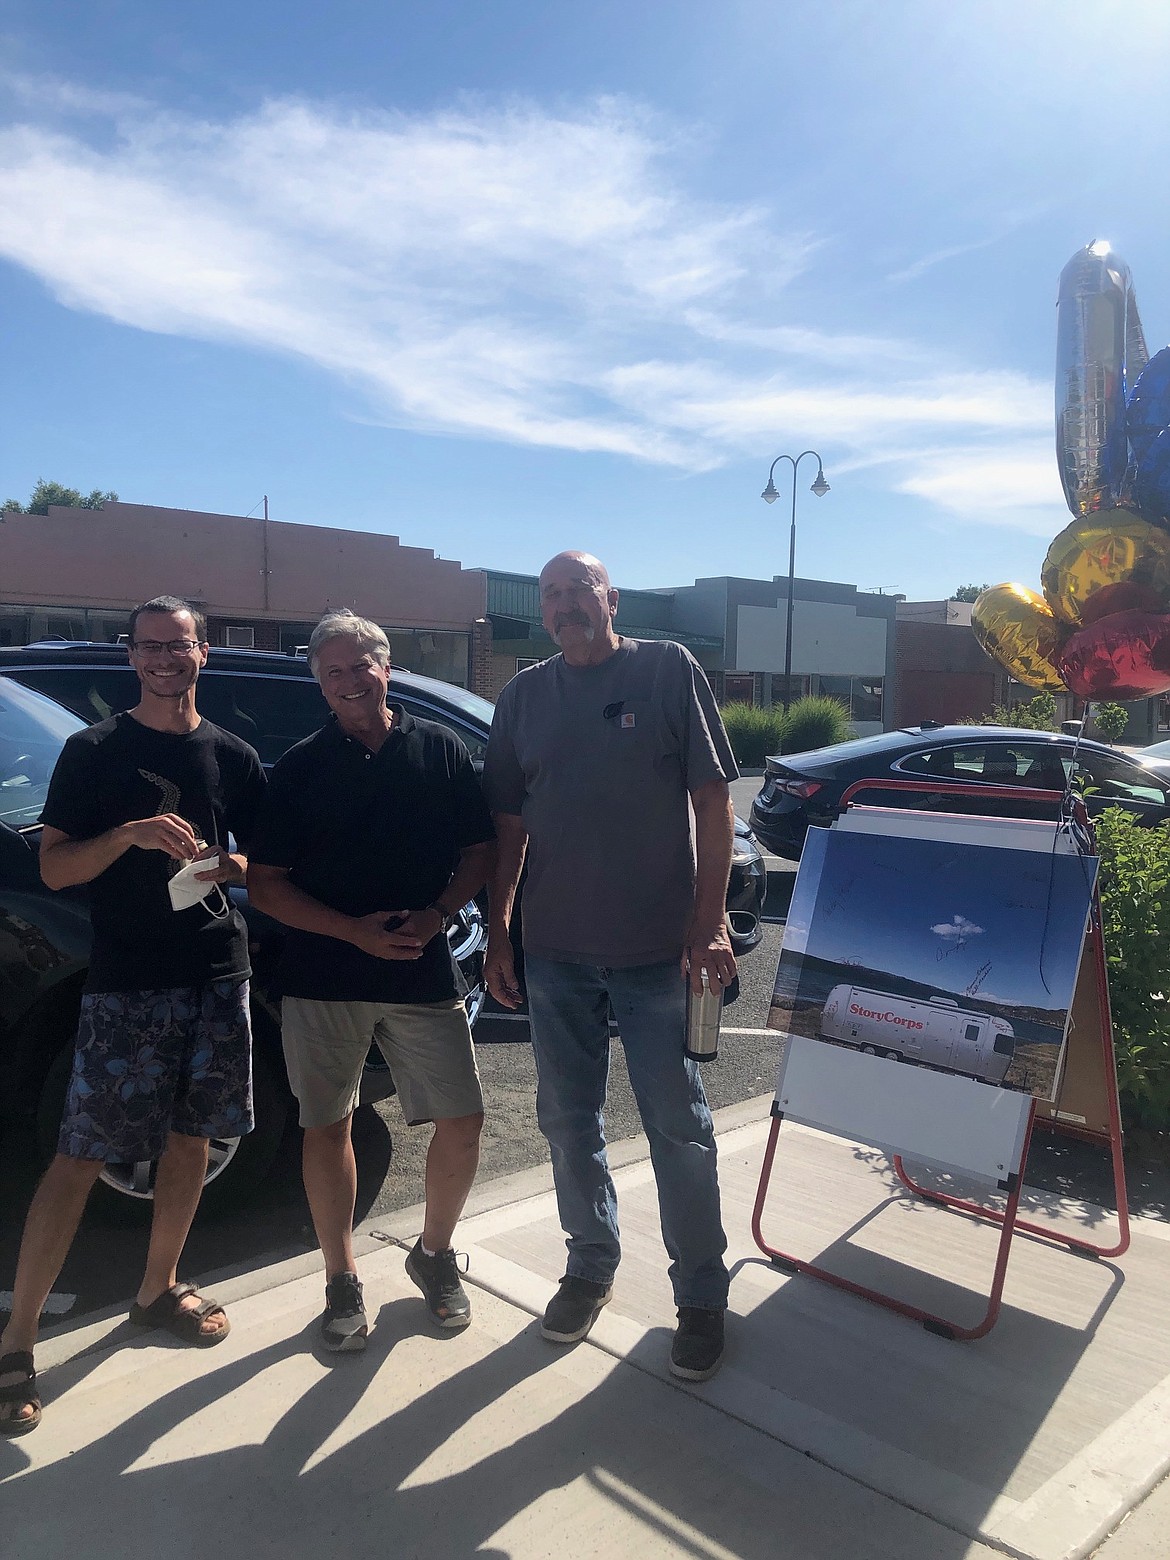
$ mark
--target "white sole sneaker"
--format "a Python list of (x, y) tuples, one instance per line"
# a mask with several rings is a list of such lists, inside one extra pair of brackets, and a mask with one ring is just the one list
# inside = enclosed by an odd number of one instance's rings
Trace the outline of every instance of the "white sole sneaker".
[[(588, 1316), (581, 1324), (574, 1328), (550, 1326), (547, 1319), (548, 1315), (547, 1309), (541, 1327), (541, 1336), (551, 1342), (565, 1344), (580, 1341), (588, 1335), (602, 1308), (611, 1301), (612, 1293), (612, 1286), (594, 1301), (592, 1310)], [(559, 1297), (554, 1297), (553, 1305)]]

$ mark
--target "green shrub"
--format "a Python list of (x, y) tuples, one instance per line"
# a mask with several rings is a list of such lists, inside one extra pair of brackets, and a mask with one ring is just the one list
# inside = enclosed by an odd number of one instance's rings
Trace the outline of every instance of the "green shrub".
[(1058, 728), (1056, 700), (1049, 691), (1040, 691), (1029, 701), (1011, 708), (995, 705), (990, 716), (982, 719), (981, 724), (1001, 725), (1023, 729), (1057, 732)]
[(721, 714), (737, 763), (745, 767), (762, 768), (766, 757), (780, 752), (784, 723), (783, 712), (779, 707), (769, 710), (743, 702), (732, 702), (722, 707)]
[(1107, 742), (1114, 743), (1122, 736), (1129, 722), (1129, 713), (1121, 704), (1114, 702), (1104, 702), (1096, 708), (1093, 719), (1097, 729)]
[(1170, 1130), (1170, 945), (1170, 825), (1142, 829), (1130, 813), (1111, 807), (1096, 823), (1100, 853), (1103, 924), (1122, 1107), (1127, 1125), (1158, 1131)]
[(791, 704), (782, 734), (781, 752), (785, 754), (802, 752), (833, 745), (849, 739), (854, 734), (849, 722), (849, 710), (841, 701), (830, 696), (820, 695), (798, 699)]

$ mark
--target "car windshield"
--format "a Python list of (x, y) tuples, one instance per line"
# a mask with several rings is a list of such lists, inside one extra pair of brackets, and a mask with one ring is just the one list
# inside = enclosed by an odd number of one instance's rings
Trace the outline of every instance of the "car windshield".
[(85, 729), (85, 723), (57, 703), (9, 679), (0, 679), (0, 821), (17, 829), (37, 822), (44, 803), (53, 769), (66, 739), (75, 732)]

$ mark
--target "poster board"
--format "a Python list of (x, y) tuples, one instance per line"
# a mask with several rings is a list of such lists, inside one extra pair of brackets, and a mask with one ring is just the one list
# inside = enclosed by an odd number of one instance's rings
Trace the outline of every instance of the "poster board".
[(870, 807), (850, 808), (831, 830), (810, 830), (799, 867), (767, 1025), (784, 1032), (1033, 1095), (1042, 1102), (1057, 1101), (1095, 885), (1097, 860), (1081, 854), (1071, 836), (1053, 823)]

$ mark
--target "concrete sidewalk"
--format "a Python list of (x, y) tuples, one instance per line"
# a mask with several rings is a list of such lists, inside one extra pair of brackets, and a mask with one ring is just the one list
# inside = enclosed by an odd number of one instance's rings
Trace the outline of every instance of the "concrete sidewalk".
[[(683, 1387), (665, 1369), (673, 1317), (644, 1144), (615, 1145), (625, 1253), (613, 1300), (585, 1344), (562, 1350), (543, 1342), (536, 1322), (564, 1261), (547, 1172), (530, 1172), (483, 1187), (459, 1234), (470, 1255), (474, 1326), (455, 1336), (433, 1331), (401, 1264), (421, 1220), (415, 1209), (363, 1230), (361, 1269), (374, 1328), (368, 1353), (325, 1363), (311, 1350), (323, 1290), (316, 1262), (304, 1258), (215, 1286), (231, 1309), (233, 1333), (222, 1347), (196, 1352), (112, 1318), (48, 1338), (37, 1356), (48, 1408), (36, 1434), (0, 1445), (0, 1552), (9, 1560), (305, 1555), (394, 1556), (687, 1556), (837, 1560), (969, 1560), (1006, 1553), (1046, 1560), (1090, 1554), (1170, 1465), (1170, 1337), (1165, 1326), (1170, 1227), (1142, 1220), (1121, 1264), (1089, 1263), (1035, 1240), (1015, 1243), (1002, 1319), (986, 1340), (954, 1344), (869, 1304), (770, 1267), (751, 1242), (749, 1220), (768, 1124), (765, 1098), (720, 1113), (721, 1173), (734, 1274), (727, 1363), (708, 1385)], [(881, 1157), (822, 1135), (785, 1127), (764, 1226), (774, 1242), (963, 1319), (978, 1312), (994, 1233), (969, 1219), (907, 1202), (893, 1190)], [(1163, 1485), (1099, 1551), (1108, 1560), (1148, 1560), (1166, 1555), (1170, 1485)], [(1099, 1210), (1041, 1197), (1032, 1211), (1085, 1228), (1103, 1223)]]

